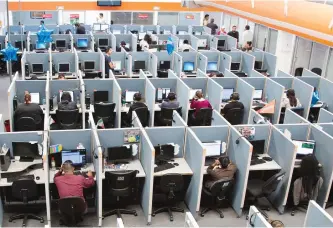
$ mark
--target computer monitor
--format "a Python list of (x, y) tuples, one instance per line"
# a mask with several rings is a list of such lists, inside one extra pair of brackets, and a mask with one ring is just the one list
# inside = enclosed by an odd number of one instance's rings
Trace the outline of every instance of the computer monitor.
[(58, 66), (58, 73), (69, 73), (70, 71), (70, 64), (68, 63), (59, 63)]
[(44, 73), (43, 64), (37, 63), (33, 64), (32, 65), (32, 73), (37, 74), (39, 74)]
[(46, 43), (42, 43), (36, 42), (36, 49), (46, 49)]
[(208, 62), (207, 65), (207, 71), (217, 71), (217, 62)]
[(121, 34), (121, 31), (119, 30), (113, 30), (112, 33), (115, 34)]
[(252, 141), (248, 141), (252, 144), (253, 147), (252, 156), (262, 154), (264, 154), (265, 146), (265, 140), (250, 140)]
[(107, 91), (94, 91), (94, 103), (100, 103), (100, 102), (104, 103), (108, 103), (109, 98), (108, 100), (109, 92)]
[(126, 102), (128, 103), (133, 102), (134, 94), (139, 92), (137, 91), (126, 91), (125, 94), (125, 102)]
[(203, 145), (206, 150), (206, 157), (219, 157), (221, 154), (221, 147), (222, 143), (220, 141), (218, 142), (213, 142), (203, 143)]
[(262, 65), (263, 67), (262, 61), (255, 61), (254, 69), (257, 70), (262, 70)]
[(222, 99), (222, 101), (226, 101), (230, 100), (230, 96), (233, 94), (234, 90), (233, 88), (231, 89), (229, 89), (223, 88)]
[(231, 62), (231, 71), (239, 71), (240, 69), (240, 63), (233, 62), (232, 64)]
[(81, 167), (85, 165), (86, 163), (86, 150), (82, 150), (78, 149), (76, 150), (72, 150), (66, 151), (68, 150), (64, 150), (60, 153), (62, 153), (62, 163), (69, 160), (72, 161), (74, 167)]
[(93, 30), (96, 31), (100, 31), (101, 29), (101, 24), (93, 24)]
[(164, 144), (166, 145), (159, 145), (154, 147), (155, 151), (155, 157), (157, 160), (160, 159), (166, 160), (170, 160), (174, 158), (174, 146), (169, 144)]
[(31, 99), (31, 103), (40, 104), (40, 94), (38, 93), (30, 93)]
[(254, 93), (253, 100), (262, 100), (263, 90), (255, 90)]
[(201, 35), (202, 33), (203, 32), (197, 31), (195, 31), (194, 35)]
[(109, 29), (109, 25), (107, 24), (101, 24), (101, 31), (105, 31), (105, 30)]
[(112, 147), (107, 149), (107, 161), (110, 163), (119, 163), (133, 159), (132, 158), (132, 151), (131, 146), (122, 146), (118, 147)]
[(88, 46), (88, 39), (86, 38), (78, 38), (77, 41), (76, 45), (78, 49), (79, 48), (87, 48)]
[(186, 72), (190, 72), (194, 71), (194, 62), (184, 62), (183, 67), (183, 71)]
[(144, 61), (134, 61), (134, 70), (141, 70), (139, 69), (145, 70), (146, 68), (146, 62)]
[(59, 49), (67, 48), (66, 47), (66, 40), (56, 40), (55, 43), (55, 47)]
[(16, 49), (17, 48), (22, 49), (22, 43), (23, 45), (23, 49), (26, 47), (25, 42), (26, 41), (15, 41), (14, 45)]
[(207, 40), (205, 39), (199, 39), (198, 42), (198, 47), (201, 48), (206, 48), (207, 44)]
[(218, 40), (217, 46), (220, 47), (224, 47), (225, 45), (225, 40)]
[(64, 92), (68, 92), (70, 94), (71, 98), (71, 99), (74, 103), (74, 92), (72, 91), (60, 91), (59, 94), (60, 98), (59, 96), (60, 100), (59, 98), (60, 101), (63, 93)]
[(171, 62), (169, 61), (160, 61), (160, 70), (166, 70), (170, 69), (171, 65)]
[(111, 62), (113, 63), (115, 67), (114, 70), (117, 71), (121, 71), (122, 70), (121, 61), (115, 61)]
[(296, 157), (299, 158), (303, 157), (307, 155), (315, 153), (314, 152), (315, 146), (315, 142), (313, 141), (303, 141), (293, 140), (293, 142), (296, 146), (297, 151), (296, 152)]
[(178, 34), (181, 35), (186, 35), (186, 31), (178, 31)]
[(93, 61), (85, 61), (84, 64), (84, 70), (87, 71), (93, 71), (95, 68), (95, 62)]
[(162, 100), (167, 98), (169, 93), (171, 92), (171, 89), (169, 88), (158, 88), (156, 92), (156, 101), (160, 101), (158, 102), (162, 101)]
[(29, 142), (12, 142), (13, 154), (13, 156), (20, 156), (20, 161), (32, 161), (35, 159), (33, 158), (37, 158), (41, 157), (40, 153), (39, 152), (38, 143), (36, 142), (33, 143)]
[(202, 91), (202, 89), (190, 89), (190, 99), (192, 99), (195, 95), (197, 91), (203, 92)]
[(141, 40), (145, 38), (143, 37), (147, 34), (145, 33), (140, 32), (138, 35), (138, 39)]
[(102, 38), (98, 39), (98, 45), (101, 47), (107, 47), (109, 44), (109, 40), (106, 38)]

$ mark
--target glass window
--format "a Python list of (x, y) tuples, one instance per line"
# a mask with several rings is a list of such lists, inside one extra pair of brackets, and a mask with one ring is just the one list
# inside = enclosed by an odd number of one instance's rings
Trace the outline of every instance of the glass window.
[(111, 20), (112, 20), (114, 24), (131, 24), (131, 19), (132, 13), (130, 12), (111, 12)]
[(133, 24), (142, 25), (152, 25), (153, 23), (153, 13), (151, 12), (133, 12)]
[(178, 25), (178, 13), (172, 12), (159, 12), (158, 15), (158, 24), (161, 25)]

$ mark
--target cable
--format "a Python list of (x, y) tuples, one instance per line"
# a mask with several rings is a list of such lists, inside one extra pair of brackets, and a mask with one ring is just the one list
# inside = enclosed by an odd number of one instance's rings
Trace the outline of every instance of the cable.
[[(260, 212), (256, 212), (252, 214), (250, 218), (249, 222), (252, 228), (253, 227), (256, 225), (254, 223), (257, 216), (257, 214), (261, 213)], [(253, 220), (252, 221), (253, 216), (255, 216)]]

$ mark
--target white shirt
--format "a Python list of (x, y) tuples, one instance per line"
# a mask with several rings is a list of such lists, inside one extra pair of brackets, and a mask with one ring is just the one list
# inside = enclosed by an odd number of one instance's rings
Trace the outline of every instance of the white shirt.
[(245, 30), (247, 31), (244, 31), (242, 35), (243, 37), (243, 44), (245, 44), (249, 41), (251, 41), (252, 43), (253, 39), (253, 32), (249, 30)]
[(298, 101), (298, 97), (297, 99), (296, 97), (297, 103), (296, 107), (292, 107), (290, 104), (289, 99), (287, 97), (283, 97), (282, 100), (281, 106), (283, 109), (283, 107), (291, 109), (289, 108), (298, 108), (302, 107), (302, 106), (299, 100)]
[(191, 49), (191, 45), (187, 44), (183, 44), (179, 46), (179, 51), (183, 52), (183, 51), (187, 49), (190, 50)]
[(106, 22), (103, 16), (101, 19), (100, 17), (97, 17), (97, 23), (105, 24)]
[(148, 42), (142, 39), (139, 44), (142, 49), (144, 48), (148, 48), (149, 50), (149, 44), (147, 43)]

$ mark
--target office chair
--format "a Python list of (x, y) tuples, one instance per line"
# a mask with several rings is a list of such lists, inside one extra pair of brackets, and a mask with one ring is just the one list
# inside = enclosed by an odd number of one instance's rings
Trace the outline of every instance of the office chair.
[(297, 68), (295, 71), (295, 76), (302, 76), (303, 71), (303, 67), (299, 67), (301, 68)]
[(147, 107), (139, 107), (141, 108), (137, 108), (134, 110), (132, 111), (135, 111), (141, 123), (141, 124), (143, 127), (147, 127), (149, 122), (149, 111)]
[(211, 206), (202, 210), (200, 213), (201, 217), (204, 217), (204, 214), (211, 210), (215, 210), (220, 216), (220, 218), (224, 218), (224, 216), (223, 212), (219, 209), (220, 203), (221, 202), (226, 199), (227, 196), (231, 190), (233, 186), (234, 180), (232, 179), (225, 180), (221, 179), (221, 180), (214, 182), (214, 183), (210, 189), (206, 188), (203, 188), (203, 193), (204, 193), (211, 198)]
[(35, 121), (32, 117), (22, 117), (16, 121), (15, 127), (15, 131), (36, 131), (37, 129), (37, 125)]
[(209, 108), (203, 108), (198, 111), (194, 120), (194, 126), (211, 126), (212, 118), (213, 109)]
[(184, 49), (183, 52), (189, 52), (189, 49)]
[(311, 69), (312, 72), (317, 74), (321, 76), (322, 73), (322, 69), (318, 68), (315, 68)]
[(83, 214), (85, 213), (87, 206), (85, 201), (80, 197), (68, 197), (60, 199), (59, 199), (58, 203), (58, 207), (61, 215), (60, 223), (64, 225), (72, 227), (76, 227), (79, 222), (83, 221)]
[(116, 104), (114, 103), (95, 103), (94, 106), (94, 115), (95, 123), (97, 123), (99, 119), (102, 119), (104, 124), (106, 128), (114, 128), (114, 118), (115, 116), (114, 111)]
[[(129, 198), (131, 195), (133, 190), (133, 184), (135, 181), (136, 176), (138, 172), (137, 170), (126, 170), (122, 171), (113, 171), (105, 172), (105, 178), (108, 191), (107, 194), (113, 197), (117, 197), (117, 203), (121, 197)], [(137, 216), (136, 210), (120, 209), (114, 209), (114, 210), (107, 212), (103, 214), (103, 219), (106, 217), (111, 216), (116, 214), (118, 218), (121, 218), (121, 214), (130, 214), (136, 216)]]
[(78, 124), (79, 112), (78, 108), (74, 110), (56, 110), (56, 116), (58, 127), (61, 129), (76, 129)]
[(160, 122), (161, 126), (172, 126), (173, 118), (173, 111), (176, 110), (181, 116), (181, 113), (182, 107), (179, 107), (175, 109), (163, 108), (161, 108)]
[[(254, 197), (254, 203), (258, 203), (257, 202), (258, 199), (263, 197), (267, 198), (276, 190), (278, 185), (283, 178), (285, 174), (285, 172), (284, 171), (280, 171), (280, 172), (274, 175), (266, 181), (265, 181), (261, 179), (252, 179), (248, 181), (247, 188), (247, 192)], [(269, 217), (268, 216), (263, 210), (271, 210), (269, 209), (271, 208), (268, 207), (264, 208), (258, 208), (258, 209), (265, 217)]]
[[(152, 216), (154, 216), (159, 213), (166, 212), (168, 212), (169, 215), (170, 221), (173, 221), (173, 213), (171, 212), (180, 212), (184, 213), (184, 209), (179, 207), (175, 207), (172, 205), (176, 205), (177, 201), (175, 193), (180, 192), (183, 190), (184, 180), (183, 181), (183, 176), (179, 174), (166, 174), (162, 176), (161, 176), (159, 188), (163, 194), (163, 196), (161, 200), (162, 202), (167, 204), (167, 206), (159, 208), (153, 211)], [(153, 196), (160, 196), (160, 194), (156, 194)]]
[[(27, 179), (21, 178), (23, 179), (15, 180), (12, 184), (12, 197), (23, 202), (24, 207), (28, 209), (28, 202), (38, 200), (38, 193), (36, 181)], [(27, 223), (27, 219), (30, 219), (39, 220), (42, 224), (44, 221), (43, 217), (38, 216), (34, 214), (27, 213), (24, 213), (20, 214), (14, 215), (9, 218), (9, 222), (11, 222), (18, 219), (23, 219), (22, 227), (26, 227)]]
[(237, 125), (241, 124), (243, 119), (244, 113), (244, 109), (238, 108), (234, 108), (229, 110), (228, 111), (225, 115), (226, 116), (224, 116), (227, 121), (232, 125)]

